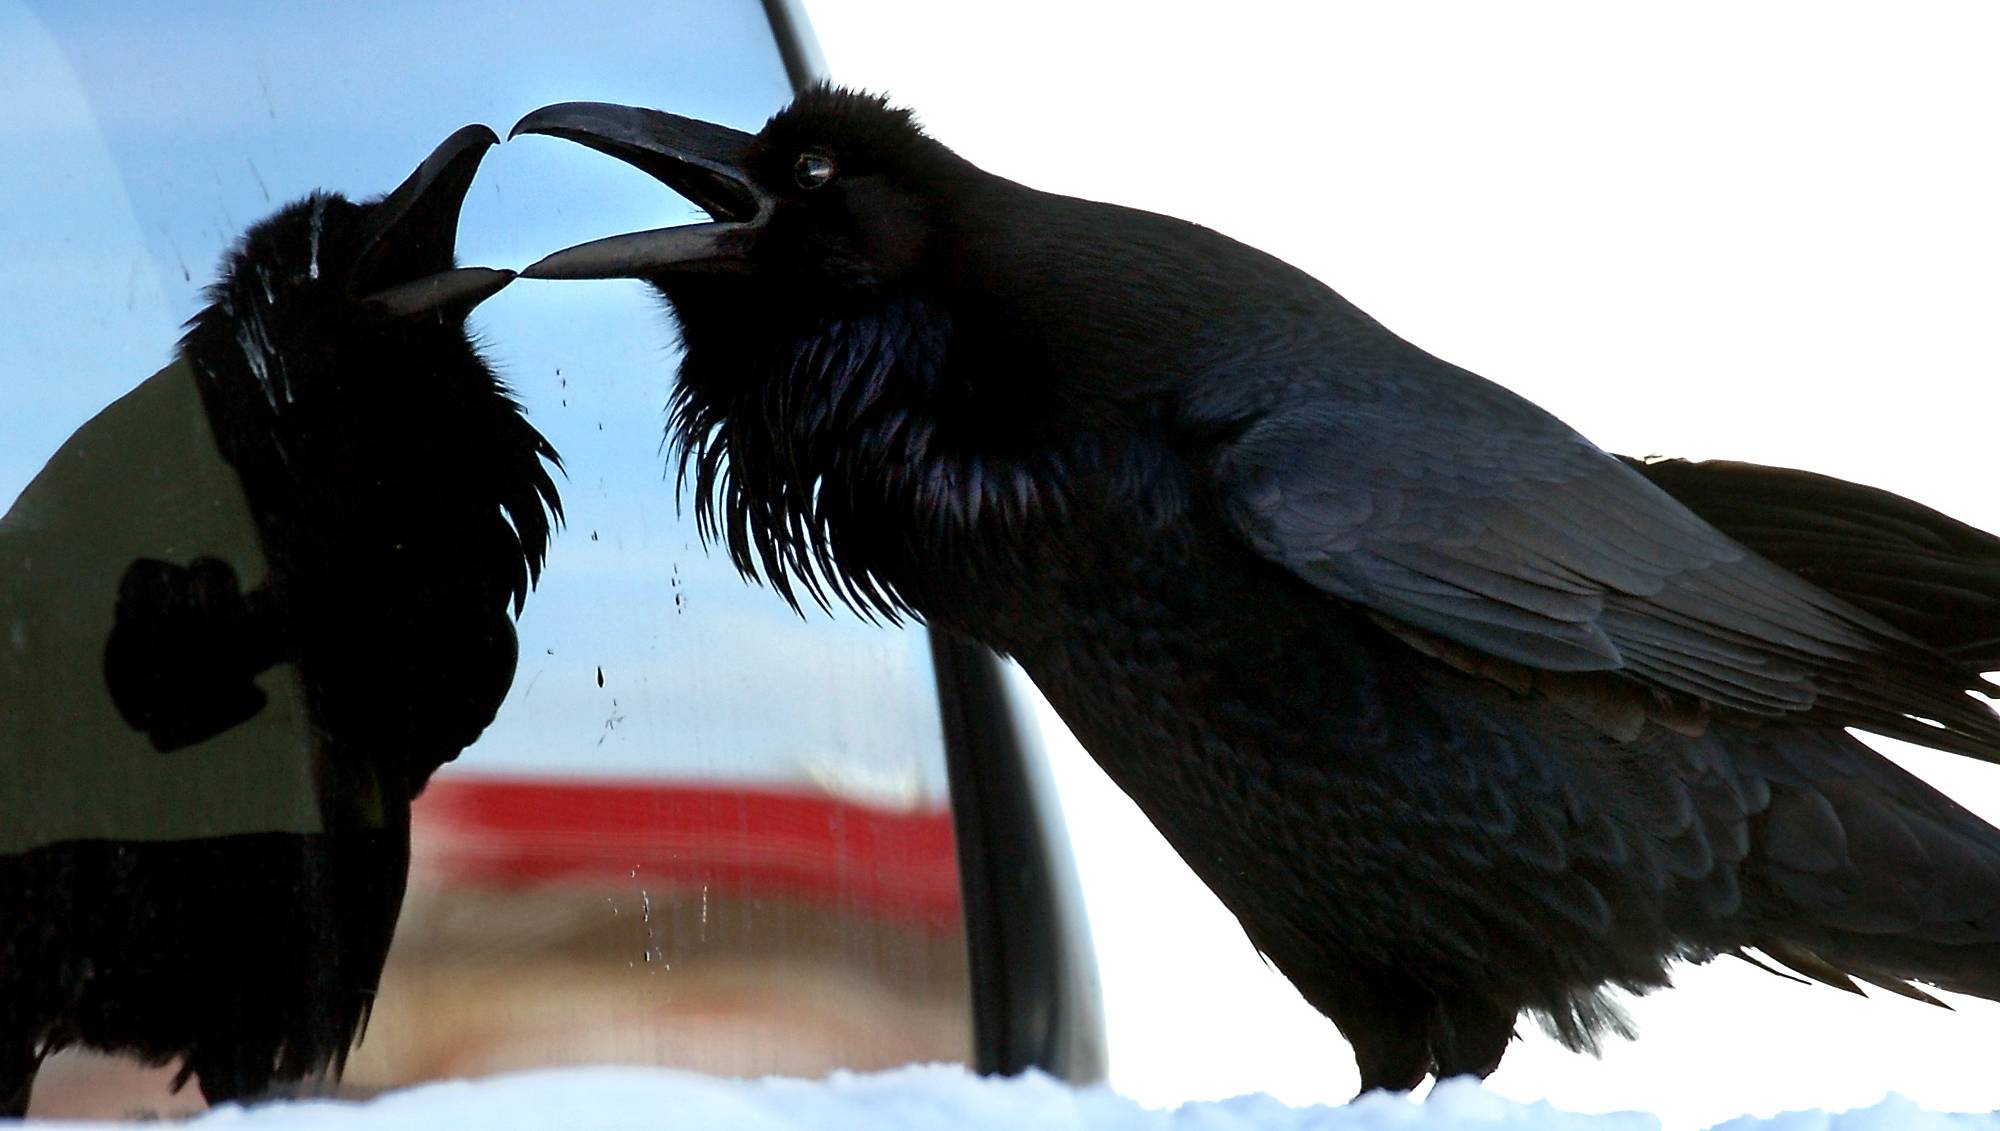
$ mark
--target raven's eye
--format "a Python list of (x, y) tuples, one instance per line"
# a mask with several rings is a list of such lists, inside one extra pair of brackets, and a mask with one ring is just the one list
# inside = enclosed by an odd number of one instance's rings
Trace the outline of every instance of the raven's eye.
[(837, 168), (831, 154), (818, 149), (806, 151), (799, 156), (794, 167), (794, 179), (801, 188), (814, 189), (824, 186), (834, 178)]

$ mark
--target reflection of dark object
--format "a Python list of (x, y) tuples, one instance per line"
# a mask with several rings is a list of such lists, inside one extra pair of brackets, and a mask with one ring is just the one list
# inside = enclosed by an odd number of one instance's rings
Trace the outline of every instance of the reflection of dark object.
[[(1031, 191), (971, 167), (875, 99), (823, 89), (805, 94), (756, 136), (655, 112), (580, 103), (538, 110), (515, 129), (568, 137), (637, 164), (704, 207), (717, 222), (599, 241), (550, 256), (530, 276), (648, 278), (674, 305), (686, 348), (674, 417), (707, 529), (788, 597), (799, 586), (890, 617), (908, 611), (1017, 656), (1092, 753), (1239, 918), (1252, 940), (1355, 1044), (1364, 1086), (1411, 1087), (1425, 1075), (1492, 1071), (1526, 1008), (1574, 1048), (1626, 1027), (1601, 988), (1664, 986), (1668, 961), (1758, 949), (1805, 974), (1851, 987), (1850, 976), (1914, 994), (1904, 978), (2000, 997), (2000, 835), (1843, 732), (1852, 725), (1975, 756), (2000, 759), (2000, 719), (1963, 692), (1982, 681), (1951, 649), (1979, 629), (1924, 643), (1929, 621), (1877, 600), (1874, 615), (1751, 553), (1535, 406), (1406, 344), (1317, 282), (1265, 255), (1180, 220)], [(1905, 560), (1953, 586), (2000, 590), (1989, 539)], [(1879, 527), (1902, 503), (1859, 508), (1864, 539), (1885, 547), (1899, 536)], [(1880, 579), (1857, 567), (1828, 580), (1864, 599)], [(1764, 515), (1732, 521), (1752, 541)]]
[(128, 725), (147, 734), (156, 749), (169, 752), (212, 737), (255, 715), (268, 701), (251, 679), (281, 658), (272, 616), (259, 617), (241, 591), (237, 574), (225, 561), (203, 557), (184, 567), (152, 559), (134, 560), (120, 583), (114, 628), (106, 647), (105, 680), (114, 702)]
[[(225, 262), (209, 306), (192, 320), (177, 363), (108, 412), (180, 401), (164, 382), (193, 381), (205, 424), (243, 497), (262, 562), (217, 560), (198, 545), (118, 560), (116, 624), (100, 644), (106, 688), (53, 688), (87, 706), (106, 689), (127, 721), (176, 753), (132, 773), (208, 773), (251, 732), (270, 739), (210, 792), (176, 801), (135, 796), (139, 779), (93, 782), (83, 800), (115, 816), (44, 839), (0, 862), (0, 1111), (20, 1112), (41, 1056), (71, 1043), (183, 1063), (211, 1101), (248, 1097), (340, 1067), (370, 1008), (407, 879), (410, 798), (491, 721), (512, 679), (517, 648), (511, 621), (542, 563), (559, 502), (545, 462), (557, 459), (470, 345), (463, 320), (509, 273), (452, 266), (459, 206), (493, 134), (482, 126), (454, 133), (395, 193), (365, 204), (317, 193), (253, 227)], [(61, 451), (8, 518), (24, 540), (68, 518), (61, 484), (43, 481), (106, 459), (103, 443), (74, 443)], [(95, 752), (38, 749), (60, 736), (1, 728), (25, 766), (42, 774), (72, 758), (84, 774)], [(31, 590), (18, 639), (62, 638), (64, 627), (31, 619), (50, 602)], [(287, 811), (273, 794), (302, 781), (308, 812)]]
[(1033, 772), (1036, 765), (1023, 756), (1022, 721), (1014, 716), (999, 666), (990, 650), (953, 636), (933, 635), (931, 648), (949, 757), (952, 812), (959, 858), (973, 1009), (975, 1071), (1013, 1075), (1035, 1067), (1076, 1083), (1101, 1080), (1105, 1071), (1095, 970), (1080, 895), (1067, 864), (1061, 819), (1049, 782)]

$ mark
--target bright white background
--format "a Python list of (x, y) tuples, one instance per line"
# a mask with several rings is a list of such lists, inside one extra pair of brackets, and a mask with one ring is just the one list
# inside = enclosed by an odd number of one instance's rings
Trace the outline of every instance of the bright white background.
[[(1894, 489), (1988, 529), (2000, 530), (1994, 431), (2000, 377), (2000, 8), (1979, 4), (1791, 4), (1145, 3), (806, 0), (833, 76), (912, 105), (935, 134), (984, 167), (1038, 187), (1180, 214), (1272, 251), (1329, 283), (1407, 338), (1543, 403), (1612, 451), (1742, 458), (1810, 468)], [(1966, 1001), (1958, 1012), (1792, 985), (1733, 961), (1683, 972), (1679, 988), (1635, 1003), (1643, 1038), (1591, 1062), (1529, 1031), (1489, 1086), (1574, 1110), (1652, 1109), (1673, 1129), (1798, 1107), (1853, 1108), (1895, 1089), (1946, 1111), (2000, 1107), (2000, 1007)], [(1356, 1086), (1350, 1055), (1334, 1030), (1259, 961), (1230, 919), (1055, 725), (1050, 741), (1099, 948), (1109, 1016), (1113, 1085), (1150, 1105), (1264, 1090), (1290, 1102), (1341, 1102)], [(1931, 756), (1924, 772), (1988, 816), (2000, 815), (2000, 780), (1989, 768)]]

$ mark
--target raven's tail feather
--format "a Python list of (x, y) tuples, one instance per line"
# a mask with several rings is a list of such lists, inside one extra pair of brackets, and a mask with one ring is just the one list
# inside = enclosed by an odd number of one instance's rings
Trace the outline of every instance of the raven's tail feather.
[(1814, 473), (1730, 461), (1628, 460), (1634, 468), (1702, 518), (1748, 548), (1934, 648), (1976, 673), (2000, 670), (2000, 538), (1892, 493)]

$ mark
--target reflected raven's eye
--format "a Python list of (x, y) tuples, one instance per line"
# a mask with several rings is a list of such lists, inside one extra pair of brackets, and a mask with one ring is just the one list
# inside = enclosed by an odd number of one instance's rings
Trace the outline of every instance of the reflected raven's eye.
[(831, 154), (823, 150), (814, 149), (803, 152), (798, 158), (794, 167), (794, 179), (801, 188), (816, 189), (830, 182), (836, 174), (837, 166)]

